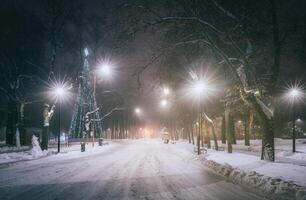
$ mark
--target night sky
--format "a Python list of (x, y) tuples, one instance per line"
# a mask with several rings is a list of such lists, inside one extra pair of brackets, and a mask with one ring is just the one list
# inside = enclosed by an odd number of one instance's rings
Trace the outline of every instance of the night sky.
[[(204, 28), (229, 55), (238, 56), (226, 42), (231, 37), (246, 55), (247, 44), (251, 44), (249, 57), (253, 72), (263, 85), (269, 85), (269, 75), (273, 67), (274, 55), (273, 31), (272, 0), (244, 1), (209, 0), (201, 1), (196, 0), (150, 1), (116, 0), (112, 1), (90, 0), (86, 1), (34, 0), (2, 0), (0, 7), (0, 65), (1, 69), (0, 78), (1, 93), (0, 100), (1, 126), (5, 125), (9, 102), (9, 98), (5, 92), (10, 90), (10, 84), (19, 76), (23, 76), (18, 91), (18, 98), (24, 98), (26, 102), (33, 102), (26, 106), (26, 127), (41, 127), (42, 121), (41, 110), (44, 102), (53, 103), (47, 95), (50, 85), (48, 78), (51, 70), (56, 80), (67, 81), (73, 85), (72, 96), (62, 106), (62, 129), (68, 131), (77, 89), (77, 78), (82, 66), (82, 52), (85, 47), (90, 49), (90, 64), (93, 69), (102, 61), (109, 60), (114, 68), (114, 75), (108, 80), (98, 80), (97, 89), (97, 97), (98, 105), (102, 106), (102, 113), (107, 113), (111, 107), (120, 106), (130, 111), (137, 105), (147, 110), (142, 122), (152, 124), (158, 123), (163, 113), (158, 106), (159, 92), (163, 85), (167, 85), (174, 89), (180, 103), (177, 107), (178, 115), (190, 102), (184, 100), (181, 88), (188, 82), (190, 70), (202, 70), (209, 73), (218, 85), (219, 91), (206, 103), (208, 112), (215, 116), (222, 105), (219, 101), (228, 85), (233, 83), (228, 71), (217, 65), (219, 61), (205, 45), (199, 43), (184, 45), (176, 45), (180, 42), (202, 38), (203, 30), (197, 23), (186, 21), (174, 21), (159, 22), (162, 17), (197, 17), (209, 23), (225, 34), (221, 37), (215, 37), (216, 33), (210, 28)], [(299, 84), (303, 87), (306, 80), (306, 1), (302, 0), (283, 1), (276, 1), (276, 11), (279, 26), (280, 58), (280, 69), (274, 96), (279, 100), (275, 111), (278, 115), (277, 121), (283, 122), (290, 120), (290, 107), (280, 99), (288, 86)], [(297, 107), (297, 116), (306, 120), (305, 104), (301, 102)], [(54, 68), (50, 69), (54, 44), (56, 44), (56, 54)], [(216, 1), (231, 13), (224, 12), (216, 7)], [(107, 127), (108, 121), (121, 116), (120, 111), (105, 122)], [(107, 90), (115, 91), (111, 94), (103, 92)]]

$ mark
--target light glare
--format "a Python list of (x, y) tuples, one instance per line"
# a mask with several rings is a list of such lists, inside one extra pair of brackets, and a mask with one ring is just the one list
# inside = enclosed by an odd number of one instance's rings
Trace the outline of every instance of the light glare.
[(294, 88), (292, 90), (291, 88), (290, 95), (293, 97), (295, 97), (299, 95), (300, 93), (298, 89)]
[(101, 75), (104, 76), (110, 76), (111, 74), (111, 69), (110, 65), (106, 64), (102, 64), (104, 65), (101, 65), (100, 70), (99, 70)]
[(201, 81), (197, 81), (194, 85), (193, 89), (195, 93), (202, 94), (207, 88), (207, 86), (205, 82)]
[(163, 90), (164, 95), (167, 96), (170, 94), (170, 91), (168, 87), (164, 87)]
[(135, 107), (135, 113), (137, 114), (141, 114), (141, 109), (137, 107), (136, 109)]
[(162, 101), (161, 99), (161, 106), (163, 107), (167, 106), (168, 103), (167, 100), (163, 99)]

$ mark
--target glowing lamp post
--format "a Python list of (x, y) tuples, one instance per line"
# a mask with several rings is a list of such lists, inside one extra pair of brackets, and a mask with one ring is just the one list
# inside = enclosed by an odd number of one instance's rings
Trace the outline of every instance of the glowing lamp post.
[(296, 119), (295, 113), (296, 115), (295, 106), (296, 100), (301, 97), (302, 93), (301, 95), (300, 89), (296, 88), (291, 88), (293, 89), (289, 90), (289, 96), (293, 104), (293, 110), (292, 125), (293, 129), (292, 130), (292, 151), (295, 152), (296, 152), (296, 135), (295, 131), (296, 127), (296, 121), (295, 117)]
[[(105, 62), (98, 66), (99, 67), (95, 70), (91, 72), (93, 72), (93, 95), (95, 98), (96, 94), (96, 84), (97, 74), (103, 78), (104, 79), (108, 78), (112, 75), (112, 71), (111, 64)], [(92, 146), (94, 146), (95, 138), (95, 122), (93, 122), (93, 127), (92, 142)], [(94, 114), (93, 120), (95, 120), (95, 116)]]
[(202, 98), (204, 95), (206, 91), (207, 93), (208, 86), (205, 81), (198, 80), (192, 84), (191, 91), (192, 95), (194, 95), (198, 98), (199, 102), (200, 118), (198, 129), (199, 127), (197, 138), (197, 144), (198, 156), (200, 153), (200, 138), (202, 127), (202, 121), (203, 115), (202, 117), (201, 102)]
[(112, 71), (110, 64), (106, 63), (103, 63), (99, 68), (98, 70), (99, 74), (105, 78), (109, 77), (110, 75), (111, 77)]
[(59, 128), (58, 137), (58, 152), (60, 152), (60, 140), (61, 124), (61, 103), (65, 98), (67, 95), (67, 90), (69, 89), (64, 86), (66, 85), (58, 85), (54, 87), (54, 95), (56, 99), (56, 102), (59, 101), (58, 118), (58, 124)]

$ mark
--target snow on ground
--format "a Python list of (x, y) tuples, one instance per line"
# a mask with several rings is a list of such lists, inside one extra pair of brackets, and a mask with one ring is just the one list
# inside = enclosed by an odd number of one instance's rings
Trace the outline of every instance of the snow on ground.
[[(92, 148), (90, 142), (87, 146), (89, 150), (81, 154), (79, 145), (69, 148), (76, 150), (27, 162), (19, 162), (13, 165), (5, 166), (1, 167), (0, 174), (0, 200), (39, 199), (72, 199), (76, 200), (93, 199), (160, 199), (167, 200), (182, 199), (203, 200), (201, 199), (218, 200), (243, 200), (247, 199), (258, 200), (267, 200), (262, 194), (258, 194), (250, 188), (231, 183), (225, 177), (219, 176), (203, 165), (199, 159), (195, 160), (196, 156), (192, 153), (192, 145), (184, 143), (189, 149), (180, 148), (180, 145), (174, 144), (165, 144), (160, 140), (146, 140), (140, 139), (132, 140), (112, 141), (109, 146), (100, 147), (96, 146)], [(95, 153), (94, 148), (98, 151), (108, 150), (101, 153)], [(71, 158), (72, 154), (76, 158)]]
[[(33, 136), (32, 139), (32, 146), (30, 150), (21, 152), (15, 152), (14, 153), (15, 149), (4, 147), (6, 151), (8, 149), (12, 151), (14, 152), (8, 153), (4, 153), (0, 154), (0, 164), (9, 163), (25, 160), (31, 160), (40, 158), (52, 154), (52, 151), (42, 151), (39, 144), (38, 139), (36, 136)], [(25, 148), (28, 149), (29, 147)], [(1, 151), (4, 152), (4, 150)]]
[(225, 152), (217, 152), (213, 150), (208, 150), (208, 154), (204, 157), (208, 160), (211, 160), (218, 163), (223, 165), (227, 164), (233, 167), (235, 167), (248, 172), (255, 171), (260, 174), (272, 177), (279, 178), (286, 181), (292, 181), (298, 185), (306, 187), (306, 167), (294, 164), (273, 162), (261, 161), (259, 156), (249, 155), (241, 153), (235, 153), (229, 154)]
[[(172, 144), (162, 146), (170, 150), (172, 155), (186, 158), (190, 157), (187, 162), (192, 162), (192, 159), (199, 159), (203, 161), (205, 165), (236, 183), (249, 186), (253, 188), (261, 190), (267, 194), (271, 193), (275, 193), (279, 195), (280, 199), (306, 199), (306, 146), (306, 140), (302, 139), (297, 140), (297, 153), (291, 153), (291, 140), (275, 139), (276, 155), (276, 162), (273, 163), (260, 160), (261, 140), (252, 140), (250, 147), (245, 147), (242, 141), (237, 141), (237, 145), (233, 145), (234, 153), (230, 154), (223, 151), (208, 150), (207, 154), (202, 154), (200, 158), (194, 154), (190, 153), (194, 151), (194, 146), (185, 142), (180, 141)], [(102, 152), (108, 151), (113, 153), (121, 149), (123, 144), (130, 144), (132, 148), (136, 143), (132, 140), (127, 140), (109, 141), (110, 145), (99, 147), (96, 142), (93, 147), (91, 142), (87, 144), (85, 153), (80, 151), (80, 144), (76, 143), (70, 147), (61, 147), (61, 153), (53, 155), (53, 152), (56, 152), (56, 148), (52, 148), (48, 151), (41, 151), (38, 144), (34, 141), (32, 150), (18, 153), (10, 153), (0, 154), (0, 164), (5, 163), (14, 162), (22, 160), (31, 160), (44, 157), (42, 162), (48, 163), (59, 162), (68, 160), (73, 161), (80, 158), (80, 160), (87, 159), (98, 155)], [(152, 145), (160, 148), (161, 146), (155, 142), (151, 143), (144, 140), (141, 145)]]
[(111, 145), (106, 145), (108, 144), (107, 142), (105, 146), (98, 146), (97, 141), (92, 147), (92, 143), (87, 143), (86, 146), (86, 150), (85, 152), (81, 152), (81, 148), (79, 143), (75, 143), (70, 147), (65, 147), (61, 145), (61, 151), (58, 155), (57, 152), (57, 148), (50, 148), (47, 150), (42, 151), (40, 147), (36, 137), (34, 136), (36, 138), (32, 139), (32, 147), (28, 150), (22, 152), (18, 152), (4, 153), (0, 154), (0, 164), (5, 164), (12, 163), (20, 161), (25, 161), (37, 159), (42, 158), (49, 156), (56, 157), (53, 159), (71, 159), (80, 157), (85, 157), (90, 155), (94, 155), (106, 150), (117, 144), (115, 143)]
[[(250, 147), (243, 146), (243, 141), (237, 141), (237, 145), (233, 145), (234, 152), (230, 154), (225, 151), (217, 151), (209, 149), (206, 154), (201, 154), (205, 165), (211, 168), (216, 172), (228, 178), (237, 183), (257, 188), (266, 193), (275, 193), (278, 197), (286, 199), (306, 199), (306, 153), (305, 140), (301, 139), (297, 141), (297, 153), (291, 153), (291, 140), (275, 139), (276, 153), (276, 162), (269, 162), (260, 160), (261, 140), (252, 140)], [(182, 146), (186, 148), (185, 145)]]
[(6, 153), (17, 152), (29, 150), (31, 148), (28, 146), (23, 146), (19, 147), (13, 146), (3, 146), (1, 147), (0, 148), (0, 153)]

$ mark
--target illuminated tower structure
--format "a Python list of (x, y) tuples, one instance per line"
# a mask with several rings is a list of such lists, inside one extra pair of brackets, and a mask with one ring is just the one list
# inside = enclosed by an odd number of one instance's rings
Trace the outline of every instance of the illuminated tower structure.
[[(73, 138), (83, 138), (85, 133), (85, 114), (92, 111), (98, 108), (97, 107), (96, 98), (93, 91), (93, 86), (90, 79), (90, 67), (88, 59), (89, 57), (89, 53), (87, 47), (84, 50), (84, 61), (81, 73), (78, 80), (78, 89), (76, 102), (74, 108), (73, 115), (71, 121), (69, 133)], [(102, 131), (101, 121), (91, 121), (91, 131), (94, 131), (95, 137), (101, 137)], [(100, 119), (99, 111), (91, 115), (91, 119)]]

